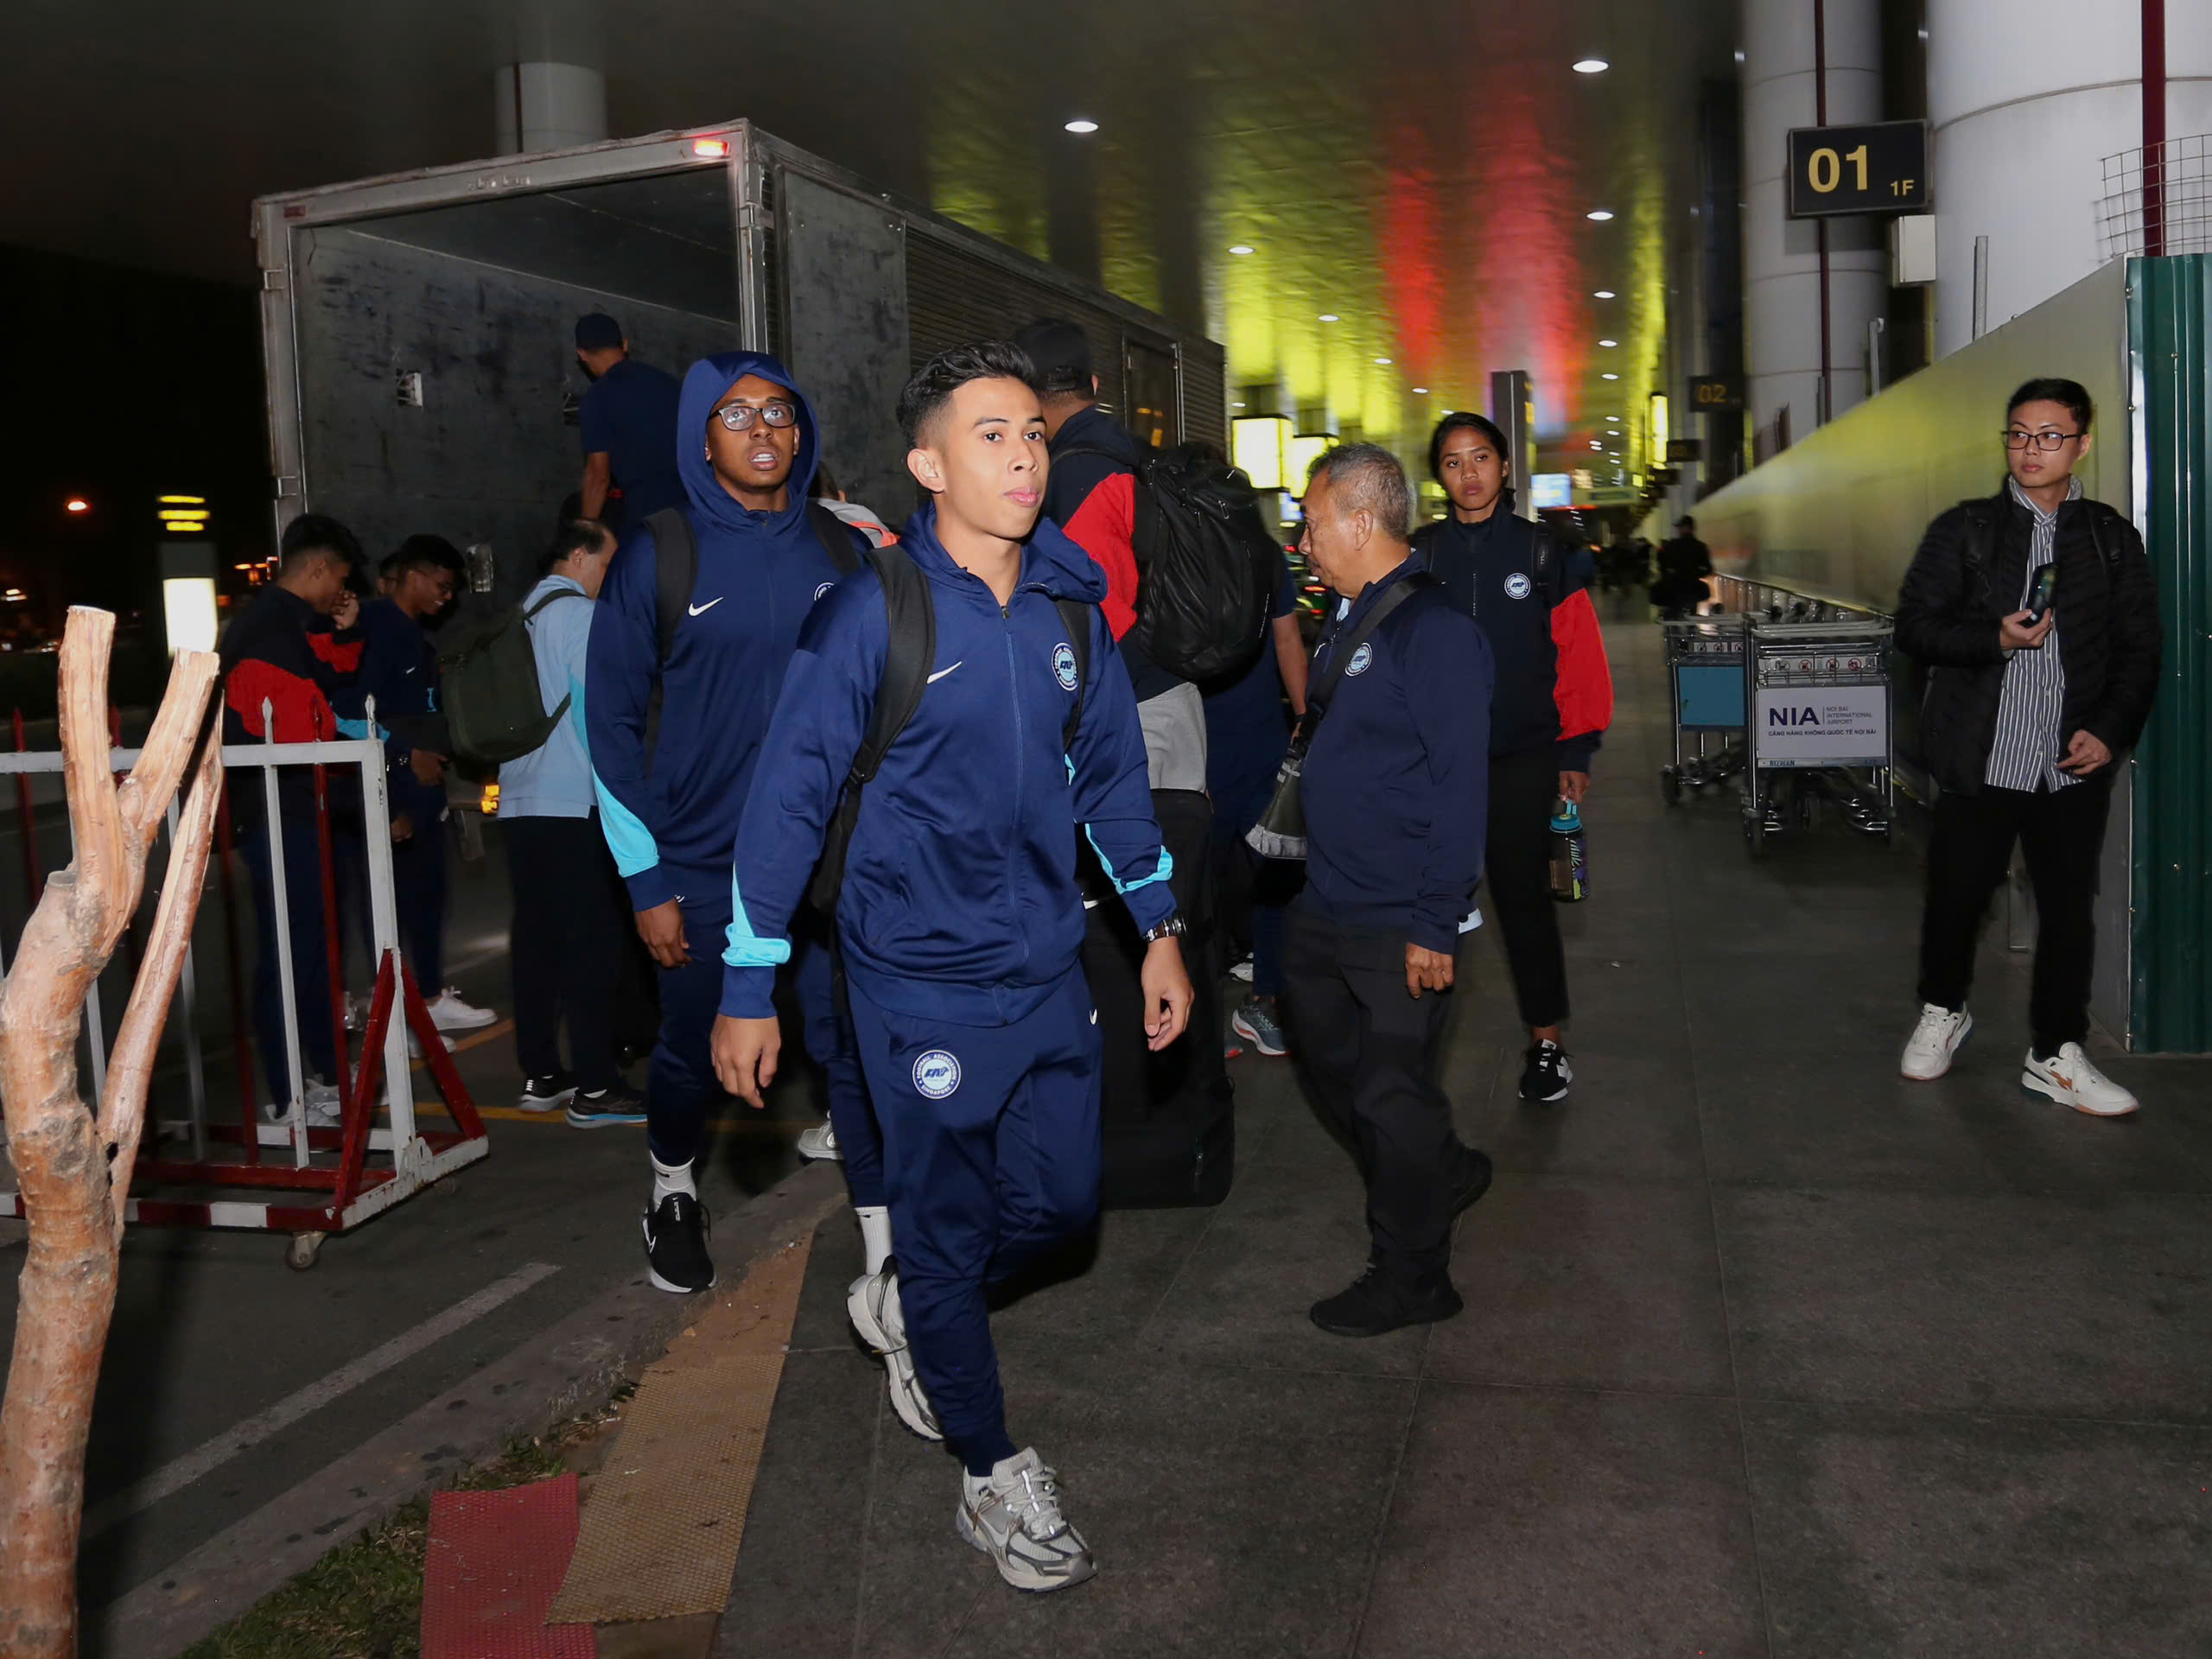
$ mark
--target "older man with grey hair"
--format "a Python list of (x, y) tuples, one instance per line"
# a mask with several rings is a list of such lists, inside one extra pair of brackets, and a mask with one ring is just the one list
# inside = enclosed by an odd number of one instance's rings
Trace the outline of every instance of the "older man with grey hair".
[(1459, 1142), (1435, 1071), (1456, 973), (1456, 952), (1482, 867), (1492, 658), (1481, 631), (1422, 569), (1408, 541), (1412, 499), (1404, 470), (1385, 449), (1357, 443), (1328, 453), (1307, 486), (1303, 550), (1313, 570), (1342, 600), (1317, 646), (1301, 738), (1309, 880), (1291, 918), (1285, 969), (1289, 1012), (1324, 1112), (1353, 1147), (1368, 1192), (1369, 1263), (1351, 1287), (1314, 1305), (1312, 1319), (1331, 1333), (1357, 1338), (1452, 1317), (1463, 1305), (1448, 1276), (1452, 1224), (1489, 1186), (1491, 1160)]

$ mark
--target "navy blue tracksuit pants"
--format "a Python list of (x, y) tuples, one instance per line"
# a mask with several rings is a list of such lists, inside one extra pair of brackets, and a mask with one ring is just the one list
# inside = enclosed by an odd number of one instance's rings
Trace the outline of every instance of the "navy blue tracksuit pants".
[[(274, 906), (270, 829), (264, 817), (243, 832), (238, 844), (252, 882), (257, 926), (252, 1020), (270, 1098), (280, 1109), (289, 1107), (291, 1097), (277, 932), (281, 925), (289, 932), (296, 1014), (304, 1073), (334, 1083), (339, 1063), (334, 1039), (321, 859), (313, 798), (301, 791), (287, 790), (283, 793), (281, 842), (288, 917), (280, 920)], [(334, 823), (334, 854), (344, 851), (340, 826)]]
[(1094, 1005), (1081, 970), (1075, 969), (1028, 1015), (1004, 1027), (974, 1027), (884, 1008), (855, 984), (849, 996), (855, 1039), (880, 1128), (904, 1321), (917, 1371), (948, 1438), (973, 1471), (1013, 1453), (985, 1299), (985, 1285), (1011, 1277), (1045, 1249), (1089, 1225), (1097, 1214), (1101, 1166), (1101, 1041)]
[[(689, 883), (680, 900), (690, 961), (681, 968), (658, 969), (662, 1021), (648, 1072), (648, 1140), (652, 1154), (666, 1166), (690, 1163), (704, 1147), (708, 1116), (726, 1098), (711, 1062), (711, 1031), (721, 1005), (731, 904), (729, 877), (725, 873)], [(853, 1205), (861, 1208), (885, 1205), (882, 1145), (849, 1027), (836, 996), (834, 954), (826, 943), (796, 940), (789, 969), (802, 1014), (805, 1047), (825, 1077), (829, 1105)]]

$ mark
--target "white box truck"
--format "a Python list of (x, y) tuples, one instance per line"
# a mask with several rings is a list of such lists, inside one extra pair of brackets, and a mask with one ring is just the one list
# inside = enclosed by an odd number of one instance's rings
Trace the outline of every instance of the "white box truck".
[(598, 309), (620, 321), (638, 357), (677, 375), (699, 355), (738, 348), (770, 351), (789, 364), (822, 418), (825, 461), (847, 492), (898, 524), (915, 499), (893, 411), (912, 368), (950, 344), (1008, 332), (1040, 314), (1078, 320), (1090, 334), (1104, 402), (1141, 435), (1160, 443), (1201, 440), (1228, 448), (1224, 357), (1219, 345), (738, 122), (273, 195), (255, 203), (276, 527), (306, 510), (332, 514), (354, 529), (374, 559), (416, 531), (491, 550), (493, 602), (518, 598), (582, 470), (575, 411), (586, 382), (571, 346), (575, 318)]

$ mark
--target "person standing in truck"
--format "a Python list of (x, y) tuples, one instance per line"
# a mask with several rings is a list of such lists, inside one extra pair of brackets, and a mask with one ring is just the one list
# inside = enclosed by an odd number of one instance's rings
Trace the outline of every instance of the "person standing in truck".
[[(644, 520), (628, 531), (594, 606), (587, 656), (585, 721), (603, 830), (628, 888), (638, 931), (659, 968), (662, 1021), (647, 1079), (647, 1139), (653, 1185), (642, 1229), (652, 1284), (676, 1294), (707, 1290), (715, 1282), (695, 1169), (706, 1145), (709, 1112), (723, 1099), (708, 1049), (721, 990), (721, 954), (733, 909), (732, 849), (770, 715), (807, 615), (864, 556), (862, 537), (808, 501), (821, 450), (814, 415), (789, 371), (772, 357), (741, 351), (703, 359), (690, 366), (682, 391), (679, 462), (687, 496), (677, 522)], [(809, 1052), (827, 1076), (829, 1107), (871, 1272), (889, 1258), (891, 1241), (880, 1144), (857, 1056), (836, 999), (826, 925), (802, 941), (791, 963)], [(925, 1421), (926, 1403), (901, 1395), (893, 1372), (893, 1402), (906, 1421)], [(596, 1127), (589, 1101), (580, 1093), (567, 1109), (571, 1127)], [(664, 557), (662, 531), (688, 542), (693, 560)], [(647, 722), (658, 696), (657, 726), (649, 747)]]
[(639, 523), (651, 513), (684, 502), (684, 486), (677, 465), (677, 383), (666, 372), (633, 359), (620, 323), (603, 313), (594, 313), (581, 318), (575, 327), (575, 357), (592, 383), (581, 403), (580, 423), (584, 463), (578, 515), (621, 529)]

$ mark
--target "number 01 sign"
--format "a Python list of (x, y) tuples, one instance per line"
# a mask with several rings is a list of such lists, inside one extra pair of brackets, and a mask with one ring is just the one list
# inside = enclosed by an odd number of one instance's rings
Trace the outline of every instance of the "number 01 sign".
[(1790, 218), (1926, 212), (1930, 204), (1927, 124), (1918, 120), (1857, 126), (1799, 129), (1789, 132), (1788, 199)]

